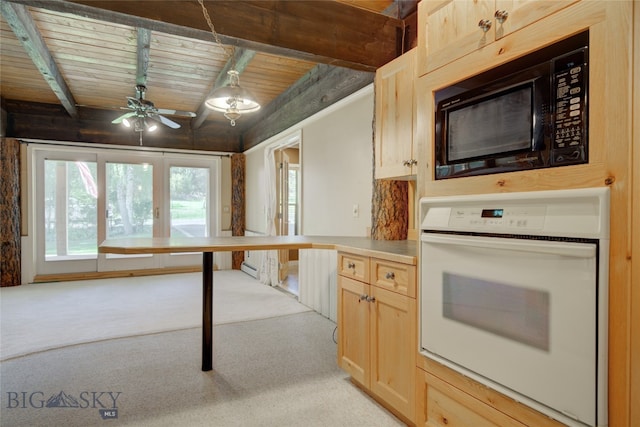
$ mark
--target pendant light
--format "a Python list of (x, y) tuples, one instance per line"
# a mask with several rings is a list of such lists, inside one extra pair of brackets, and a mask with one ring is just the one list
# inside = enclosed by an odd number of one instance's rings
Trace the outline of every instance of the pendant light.
[(206, 8), (202, 0), (198, 0), (202, 8), (204, 16), (210, 28), (215, 41), (228, 55), (231, 62), (231, 68), (227, 73), (229, 77), (229, 81), (226, 85), (216, 88), (213, 92), (210, 97), (205, 100), (205, 104), (208, 108), (224, 113), (224, 117), (230, 121), (231, 126), (235, 126), (238, 119), (244, 114), (254, 112), (260, 110), (260, 104), (256, 101), (254, 96), (246, 89), (240, 86), (239, 77), (240, 73), (236, 70), (235, 55), (235, 48), (231, 47), (231, 53), (229, 54), (227, 48), (223, 46), (216, 31)]

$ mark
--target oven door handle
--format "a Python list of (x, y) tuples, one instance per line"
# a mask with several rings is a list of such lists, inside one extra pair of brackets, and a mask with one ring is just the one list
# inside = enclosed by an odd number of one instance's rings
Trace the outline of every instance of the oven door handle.
[(516, 239), (476, 237), (456, 236), (449, 236), (430, 234), (422, 234), (420, 241), (430, 243), (463, 246), (491, 249), (513, 250), (526, 252), (565, 256), (579, 258), (594, 258), (596, 255), (596, 248), (595, 244), (586, 244), (567, 242), (559, 242)]

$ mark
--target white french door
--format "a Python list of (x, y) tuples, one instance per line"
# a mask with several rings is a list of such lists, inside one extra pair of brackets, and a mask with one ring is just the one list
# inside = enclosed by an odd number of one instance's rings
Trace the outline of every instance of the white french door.
[(216, 235), (219, 228), (217, 208), (219, 158), (212, 156), (93, 149), (48, 147), (33, 149), (34, 174), (35, 179), (32, 191), (34, 195), (35, 265), (37, 275), (158, 268), (173, 266), (200, 265), (202, 254), (135, 255), (98, 254), (98, 244), (104, 240), (126, 237), (207, 236)]
[(93, 153), (67, 152), (38, 152), (35, 158), (35, 167), (36, 173), (34, 187), (36, 198), (36, 207), (32, 216), (35, 222), (36, 238), (34, 242), (34, 254), (37, 274), (57, 274), (69, 272), (88, 272), (97, 270), (98, 218), (97, 156)]
[[(160, 181), (162, 174), (162, 158), (145, 155), (118, 155), (105, 153), (99, 157), (99, 174), (98, 179), (105, 208), (99, 210), (98, 221), (103, 226), (99, 228), (99, 241), (106, 239), (145, 237), (159, 237), (163, 218), (159, 206), (163, 195)], [(158, 256), (148, 254), (138, 255), (98, 254), (98, 271), (106, 271), (155, 268), (162, 267)]]
[[(162, 235), (174, 237), (207, 237), (215, 235), (215, 231), (220, 228), (215, 211), (214, 194), (219, 194), (215, 172), (209, 160), (204, 160), (189, 158), (174, 157), (165, 159), (163, 177), (165, 185), (165, 197), (162, 211), (167, 212), (163, 226)], [(163, 266), (173, 266), (198, 265), (202, 263), (202, 253), (180, 253), (163, 255)]]

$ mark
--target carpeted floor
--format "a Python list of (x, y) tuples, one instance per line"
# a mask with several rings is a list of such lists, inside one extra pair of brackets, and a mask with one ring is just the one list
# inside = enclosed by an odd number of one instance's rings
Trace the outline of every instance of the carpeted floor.
[(103, 341), (42, 352), (0, 363), (2, 397), (0, 419), (0, 426), (217, 426), (399, 426), (403, 424), (354, 386), (336, 364), (336, 347), (333, 341), (334, 323), (314, 312), (216, 326), (214, 340), (214, 371), (200, 371), (200, 328)]
[[(190, 273), (116, 279), (109, 279), (23, 285), (18, 287), (0, 288), (0, 361), (38, 351), (100, 340), (176, 330), (201, 326), (202, 290), (202, 273)], [(239, 270), (223, 270), (214, 272), (214, 324), (220, 324), (259, 319), (302, 312), (311, 310), (277, 289), (266, 286)]]
[(336, 366), (335, 323), (302, 305), (289, 295), (260, 283), (238, 271), (214, 273), (214, 371), (201, 372), (201, 282), (199, 274), (174, 275), (129, 279), (91, 281), (4, 288), (0, 294), (1, 301), (0, 426), (221, 426), (396, 426), (404, 425), (350, 382), (348, 375)]

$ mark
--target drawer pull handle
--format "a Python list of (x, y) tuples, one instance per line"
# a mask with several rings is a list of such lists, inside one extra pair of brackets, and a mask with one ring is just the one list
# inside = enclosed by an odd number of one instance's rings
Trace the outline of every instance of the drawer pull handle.
[(394, 280), (395, 278), (395, 273), (393, 272), (387, 272), (385, 276), (386, 279), (390, 280)]
[(347, 264), (347, 268), (350, 269), (355, 269), (356, 265), (355, 267), (355, 263), (351, 262), (348, 262)]
[(484, 19), (479, 21), (478, 26), (484, 33), (488, 32), (492, 25), (492, 23), (490, 20)]

